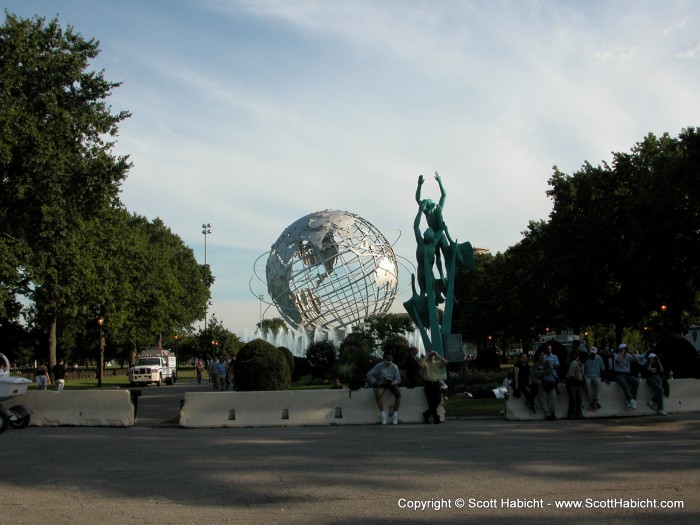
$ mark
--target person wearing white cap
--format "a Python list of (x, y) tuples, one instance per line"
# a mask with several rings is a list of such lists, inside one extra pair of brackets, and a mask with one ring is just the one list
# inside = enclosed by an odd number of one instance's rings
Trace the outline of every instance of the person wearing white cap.
[(636, 398), (639, 385), (639, 381), (631, 373), (631, 366), (632, 362), (638, 362), (636, 356), (630, 353), (627, 345), (623, 343), (619, 345), (617, 355), (614, 360), (615, 381), (623, 390), (626, 400), (626, 407), (636, 410), (637, 406)]
[(662, 375), (664, 371), (663, 367), (659, 358), (655, 353), (650, 353), (648, 356), (648, 361), (646, 368), (649, 374), (647, 380), (647, 384), (654, 390), (655, 394), (650, 401), (647, 402), (648, 406), (654, 410), (656, 410), (658, 415), (666, 416), (667, 414), (664, 410), (664, 392), (662, 380)]

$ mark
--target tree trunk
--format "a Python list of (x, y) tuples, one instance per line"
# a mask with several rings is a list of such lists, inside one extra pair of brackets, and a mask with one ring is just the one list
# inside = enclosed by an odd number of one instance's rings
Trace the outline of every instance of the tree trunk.
[(56, 348), (57, 344), (56, 337), (56, 331), (57, 319), (54, 315), (50, 321), (49, 332), (49, 371), (56, 365)]

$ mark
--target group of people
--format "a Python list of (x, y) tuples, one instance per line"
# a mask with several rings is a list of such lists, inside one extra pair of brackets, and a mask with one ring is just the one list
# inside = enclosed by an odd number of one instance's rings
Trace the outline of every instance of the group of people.
[(229, 390), (233, 390), (234, 382), (235, 355), (229, 361), (220, 356), (207, 362), (203, 361), (200, 357), (195, 360), (195, 370), (198, 384), (202, 383), (204, 370), (208, 371), (208, 382), (213, 384), (213, 389), (222, 391)]
[[(604, 359), (595, 347), (588, 349), (577, 340), (574, 340), (564, 363), (560, 363), (559, 358), (553, 353), (551, 343), (536, 351), (532, 368), (528, 362), (528, 354), (523, 352), (514, 366), (511, 386), (515, 397), (521, 397), (532, 412), (536, 412), (536, 399), (544, 412), (546, 420), (556, 420), (555, 408), (556, 398), (559, 393), (560, 373), (563, 377), (565, 388), (569, 399), (567, 415), (568, 419), (581, 419), (583, 410), (583, 388), (588, 393), (591, 409), (596, 410), (602, 407), (599, 396), (601, 382), (608, 383), (612, 380), (620, 386), (626, 401), (626, 407), (633, 410), (637, 408), (637, 396), (640, 380), (632, 371), (633, 363), (640, 364), (637, 356), (631, 352), (625, 343), (620, 344), (616, 352), (611, 351), (604, 341)], [(660, 415), (668, 415), (664, 410), (663, 366), (658, 355), (650, 352), (646, 357), (645, 367), (647, 382), (654, 392), (653, 398), (646, 404)]]
[[(49, 386), (52, 386), (52, 381), (46, 361), (42, 360), (37, 365), (34, 371), (34, 381), (39, 390), (47, 390)], [(65, 382), (68, 377), (68, 372), (64, 364), (64, 359), (59, 359), (57, 363), (51, 369), (51, 373), (53, 376), (53, 383), (56, 392), (62, 392), (64, 388)]]
[[(441, 378), (443, 369), (447, 364), (445, 358), (432, 351), (427, 352), (422, 358), (418, 358), (419, 349), (412, 347), (405, 367), (409, 388), (417, 386), (422, 372), (424, 389), (428, 408), (423, 413), (424, 422), (429, 424), (431, 417), (435, 425), (442, 422), (437, 410), (442, 401)], [(382, 361), (373, 367), (367, 374), (368, 383), (374, 390), (381, 424), (386, 425), (388, 421), (388, 417), (384, 408), (383, 395), (388, 389), (394, 397), (394, 403), (391, 415), (391, 424), (398, 425), (399, 409), (401, 402), (401, 375), (398, 367), (393, 361), (393, 357), (390, 353), (386, 353)]]

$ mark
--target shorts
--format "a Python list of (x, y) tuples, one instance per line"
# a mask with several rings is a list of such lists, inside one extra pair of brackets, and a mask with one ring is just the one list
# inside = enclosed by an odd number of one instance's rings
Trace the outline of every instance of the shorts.
[(387, 390), (391, 391), (395, 398), (401, 398), (401, 393), (400, 388), (395, 384), (390, 384), (392, 385), (380, 386), (375, 388), (375, 394), (376, 398), (380, 399)]

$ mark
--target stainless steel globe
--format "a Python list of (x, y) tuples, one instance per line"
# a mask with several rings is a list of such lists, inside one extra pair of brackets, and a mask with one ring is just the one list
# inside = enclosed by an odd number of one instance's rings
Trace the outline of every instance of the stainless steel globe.
[(362, 322), (367, 316), (387, 313), (396, 295), (398, 283), (398, 267), (393, 249), (379, 230), (362, 217), (345, 211), (325, 210), (302, 217), (286, 228), (272, 247), (266, 265), (266, 281), (270, 297), (285, 321), (297, 329), (340, 328)]

